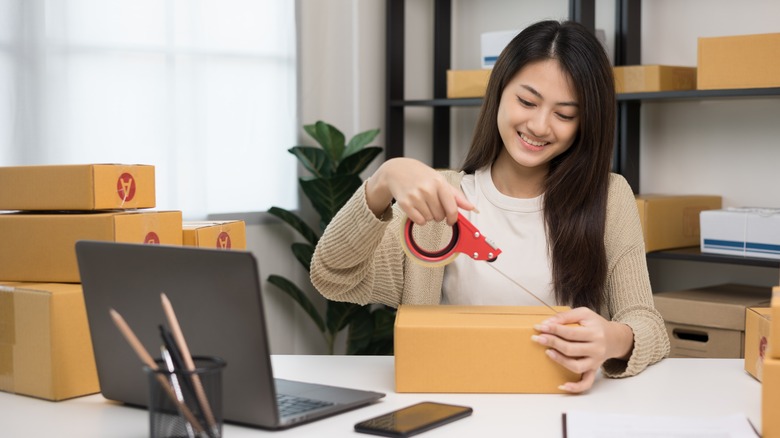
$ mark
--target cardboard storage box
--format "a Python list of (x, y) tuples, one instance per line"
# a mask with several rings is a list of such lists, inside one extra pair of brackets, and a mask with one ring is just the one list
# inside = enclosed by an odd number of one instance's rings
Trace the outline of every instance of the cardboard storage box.
[(749, 257), (780, 259), (780, 209), (756, 208), (730, 208), (703, 212), (700, 217), (701, 229), (701, 239), (700, 244), (702, 252)]
[(699, 195), (675, 195), (641, 194), (636, 196), (636, 201), (645, 241), (645, 250), (649, 252), (659, 250), (695, 246), (700, 242), (699, 216), (701, 211), (721, 208), (723, 199), (719, 196)]
[(768, 358), (764, 362), (764, 376), (762, 382), (761, 412), (762, 412), (761, 426), (762, 438), (775, 438), (780, 437), (780, 417), (777, 413), (780, 408), (780, 359)]
[(699, 89), (730, 89), (776, 87), (780, 87), (780, 33), (698, 38), (698, 65), (697, 84)]
[(246, 249), (246, 238), (245, 221), (233, 220), (235, 221), (185, 221), (183, 224), (183, 244), (189, 246), (194, 246), (206, 248), (229, 249)]
[(87, 165), (63, 165), (0, 167), (0, 210), (101, 210), (150, 208), (155, 207), (155, 174), (153, 166), (144, 165), (96, 164)]
[(480, 70), (447, 70), (447, 98), (480, 98), (484, 97), (488, 83), (491, 71), (490, 69), (484, 69)]
[[(536, 333), (532, 326), (551, 316), (552, 312), (544, 307), (486, 306), (421, 306), (403, 305), (398, 308), (395, 323), (394, 356), (396, 392), (442, 393), (561, 393), (557, 386), (570, 381), (579, 381), (581, 377), (552, 361), (545, 353), (545, 347), (532, 341), (531, 336)], [(558, 310), (568, 309), (561, 306)]]
[(80, 282), (74, 244), (79, 240), (95, 240), (134, 243), (151, 243), (182, 245), (182, 216), (180, 211), (158, 211), (134, 212), (38, 214), (34, 213), (10, 213), (0, 214), (0, 266), (0, 280), (35, 282)]
[(760, 381), (762, 380), (763, 370), (763, 360), (767, 357), (768, 343), (771, 321), (771, 309), (768, 307), (751, 307), (746, 310), (745, 335), (744, 367), (747, 372)]
[[(0, 285), (0, 390), (56, 401), (99, 392), (99, 385), (83, 296), (80, 284), (37, 284), (8, 283)], [(34, 419), (31, 421), (48, 421), (45, 419)]]
[(654, 293), (655, 308), (660, 312), (664, 319), (671, 345), (670, 357), (735, 358), (742, 358), (744, 353), (744, 336), (746, 313), (747, 307), (759, 307), (768, 305), (771, 294), (770, 288), (756, 286), (733, 284), (726, 284), (688, 290)]
[(684, 90), (696, 90), (696, 67), (690, 67), (655, 65), (635, 65), (633, 66), (620, 66), (614, 67), (615, 84), (617, 93), (633, 93), (667, 91)]

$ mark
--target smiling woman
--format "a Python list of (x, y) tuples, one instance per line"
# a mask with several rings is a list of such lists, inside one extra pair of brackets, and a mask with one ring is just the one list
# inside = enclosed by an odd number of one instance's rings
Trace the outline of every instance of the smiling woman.
[(157, 208), (181, 210), (190, 219), (206, 218), (206, 214), (265, 210), (273, 204), (297, 209), (295, 162), (285, 149), (297, 139), (295, 2), (284, 0), (253, 1), (249, 0), (156, 1), (146, 0), (10, 0), (0, 2), (0, 93), (11, 98), (0, 103), (0, 165), (53, 164), (112, 162), (153, 164), (156, 168)]

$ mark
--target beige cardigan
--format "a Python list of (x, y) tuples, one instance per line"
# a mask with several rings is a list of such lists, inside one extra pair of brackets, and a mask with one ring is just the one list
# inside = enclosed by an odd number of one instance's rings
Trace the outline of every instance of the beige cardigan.
[[(400, 237), (405, 216), (397, 206), (386, 211), (383, 218), (378, 219), (367, 206), (364, 184), (332, 220), (319, 241), (311, 263), (311, 280), (320, 293), (328, 299), (362, 304), (379, 303), (395, 307), (401, 304), (440, 304), (444, 267), (423, 266), (408, 259), (403, 250)], [(625, 179), (619, 175), (612, 173), (609, 186), (605, 240), (608, 268), (605, 290), (607, 299), (601, 314), (607, 318), (630, 326), (634, 334), (634, 348), (629, 361), (611, 360), (604, 363), (603, 372), (610, 377), (624, 377), (634, 375), (666, 356), (669, 351), (669, 341), (662, 317), (654, 308), (646, 262), (643, 237), (633, 194)], [(424, 248), (443, 247), (452, 234), (441, 224), (430, 224), (417, 229), (416, 238)], [(450, 183), (459, 188), (463, 172), (441, 171)]]

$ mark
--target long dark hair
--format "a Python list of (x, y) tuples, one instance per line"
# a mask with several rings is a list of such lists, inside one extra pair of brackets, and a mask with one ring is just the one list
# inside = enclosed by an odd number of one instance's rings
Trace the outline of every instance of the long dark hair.
[(494, 163), (504, 146), (497, 125), (498, 108), (504, 88), (524, 66), (532, 62), (555, 59), (571, 79), (579, 106), (580, 125), (572, 146), (551, 161), (549, 172), (544, 182), (544, 216), (551, 256), (554, 291), (558, 302), (576, 307), (585, 306), (598, 312), (604, 300), (603, 292), (607, 274), (606, 252), (604, 243), (607, 197), (614, 139), (616, 102), (612, 68), (601, 43), (581, 24), (574, 22), (542, 21), (528, 27), (515, 37), (503, 51), (494, 65), (477, 122), (471, 147), (462, 168), (467, 174)]

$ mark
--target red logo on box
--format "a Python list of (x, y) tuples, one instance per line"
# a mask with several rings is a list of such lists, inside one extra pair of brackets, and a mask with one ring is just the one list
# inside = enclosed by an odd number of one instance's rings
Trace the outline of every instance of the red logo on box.
[(136, 186), (134, 178), (130, 173), (124, 173), (117, 179), (117, 191), (118, 195), (122, 200), (124, 202), (131, 201), (134, 197), (136, 189)]
[(231, 241), (230, 236), (228, 233), (223, 231), (218, 235), (216, 243), (216, 247), (220, 249), (230, 249), (232, 245)]
[(145, 245), (146, 244), (160, 244), (160, 240), (158, 235), (156, 233), (152, 231), (147, 234), (144, 240)]

